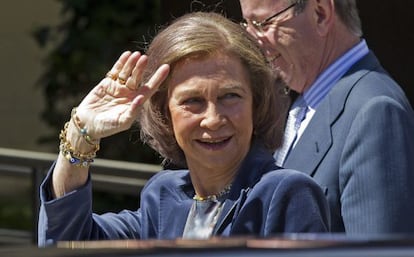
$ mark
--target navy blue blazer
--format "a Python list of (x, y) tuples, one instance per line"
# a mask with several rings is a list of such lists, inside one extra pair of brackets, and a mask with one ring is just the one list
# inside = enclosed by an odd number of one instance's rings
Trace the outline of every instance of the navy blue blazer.
[[(62, 240), (134, 239), (174, 239), (182, 236), (188, 213), (193, 202), (194, 190), (191, 183), (188, 170), (175, 171), (169, 170), (160, 172), (152, 177), (141, 192), (140, 208), (135, 211), (125, 210), (119, 213), (107, 213), (102, 215), (92, 214), (92, 196), (90, 178), (85, 186), (58, 199), (51, 199), (49, 191), (51, 176), (51, 170), (41, 186), (41, 208), (39, 216), (39, 235), (38, 242), (40, 246), (52, 244)], [(327, 232), (329, 225), (329, 210), (326, 199), (320, 187), (308, 176), (297, 171), (281, 169), (275, 166), (272, 154), (259, 147), (254, 146), (245, 160), (234, 181), (228, 198), (225, 202), (223, 209), (213, 233), (216, 236), (251, 235), (262, 237), (283, 233), (310, 232)]]
[(337, 83), (317, 108), (312, 119), (294, 148), (286, 159), (284, 167), (302, 171), (312, 176), (324, 190), (327, 196), (331, 212), (332, 231), (355, 234), (366, 233), (414, 233), (414, 227), (414, 158), (414, 112), (402, 90), (383, 69), (373, 53), (369, 53), (349, 70)]

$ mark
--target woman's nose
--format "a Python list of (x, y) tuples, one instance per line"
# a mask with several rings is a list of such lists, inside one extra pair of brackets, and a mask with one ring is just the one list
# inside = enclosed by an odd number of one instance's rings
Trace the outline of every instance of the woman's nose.
[(225, 123), (226, 119), (222, 112), (221, 112), (219, 107), (215, 104), (213, 103), (209, 103), (204, 114), (204, 116), (200, 124), (201, 127), (210, 129), (211, 130), (216, 130), (221, 127)]

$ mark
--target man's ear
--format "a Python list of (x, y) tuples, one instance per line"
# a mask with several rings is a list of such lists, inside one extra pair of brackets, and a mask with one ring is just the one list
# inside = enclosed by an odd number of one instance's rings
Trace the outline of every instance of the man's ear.
[(321, 36), (323, 36), (327, 35), (329, 31), (331, 26), (333, 26), (333, 24), (335, 17), (335, 7), (334, 0), (316, 0), (312, 1), (309, 2), (312, 2), (312, 6), (314, 13), (315, 24), (318, 32)]

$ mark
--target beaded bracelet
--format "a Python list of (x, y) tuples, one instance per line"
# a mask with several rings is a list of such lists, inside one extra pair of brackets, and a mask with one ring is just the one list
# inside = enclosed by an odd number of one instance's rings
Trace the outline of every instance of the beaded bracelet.
[(91, 152), (87, 153), (86, 154), (75, 151), (72, 147), (70, 143), (67, 139), (67, 130), (70, 122), (66, 122), (63, 129), (61, 131), (59, 137), (60, 139), (60, 143), (59, 147), (60, 151), (62, 154), (69, 162), (71, 164), (78, 167), (89, 167), (89, 165), (93, 162), (95, 157), (96, 157), (96, 153), (99, 149), (99, 144), (94, 145), (95, 147)]
[(76, 114), (77, 109), (78, 108), (74, 107), (71, 112), (71, 117), (75, 125), (79, 132), (88, 144), (95, 146), (95, 145), (99, 144), (99, 140), (94, 139), (89, 135), (86, 127), (82, 127), (81, 122), (79, 118)]

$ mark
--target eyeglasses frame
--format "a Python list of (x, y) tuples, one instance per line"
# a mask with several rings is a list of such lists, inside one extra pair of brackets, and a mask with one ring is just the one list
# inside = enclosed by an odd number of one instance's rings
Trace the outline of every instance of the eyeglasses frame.
[[(267, 18), (266, 18), (259, 22), (252, 20), (251, 23), (254, 27), (256, 31), (263, 33), (264, 31), (264, 26), (268, 24), (271, 20), (284, 13), (298, 4), (299, 3), (295, 2), (283, 9), (272, 15)], [(239, 23), (243, 28), (247, 29), (248, 25), (247, 21), (243, 21)]]

